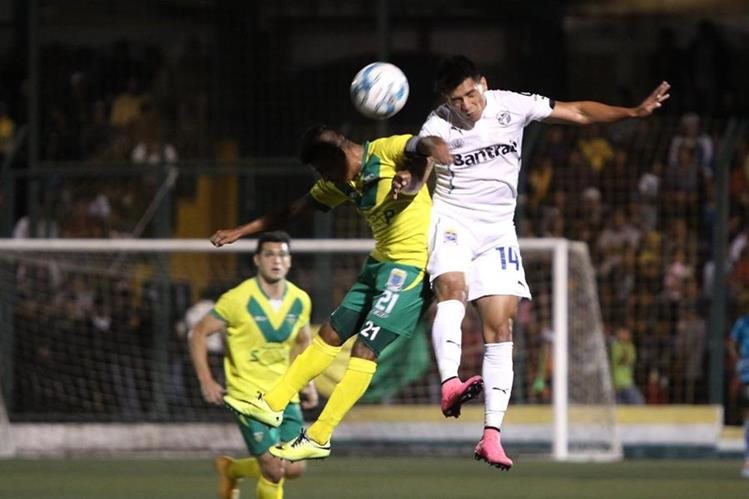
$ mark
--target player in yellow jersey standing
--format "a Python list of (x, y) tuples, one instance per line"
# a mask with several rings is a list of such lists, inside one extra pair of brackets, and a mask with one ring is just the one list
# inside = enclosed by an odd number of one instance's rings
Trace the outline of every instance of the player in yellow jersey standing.
[[(210, 403), (222, 404), (224, 396), (241, 399), (254, 397), (258, 390), (265, 391), (275, 386), (289, 366), (292, 359), (309, 345), (311, 337), (309, 325), (311, 302), (307, 293), (285, 278), (291, 266), (290, 239), (286, 232), (266, 232), (259, 237), (254, 259), (258, 276), (246, 280), (220, 297), (213, 309), (195, 327), (190, 338), (190, 352), (204, 399)], [(283, 478), (296, 478), (304, 471), (303, 463), (286, 463), (267, 452), (272, 446), (294, 439), (299, 435), (303, 423), (298, 394), (294, 393), (284, 411), (283, 423), (276, 429), (241, 415), (235, 415), (251, 458), (235, 460), (225, 456), (217, 457), (214, 462), (219, 478), (219, 499), (236, 499), (239, 493), (238, 483), (241, 478), (250, 477), (257, 478), (257, 497), (263, 499), (277, 499), (283, 497)], [(226, 329), (226, 352), (224, 362), (226, 389), (216, 382), (211, 373), (207, 358), (206, 337)], [(299, 389), (303, 394), (302, 407), (309, 408), (317, 406), (317, 393), (313, 384), (309, 383)]]
[[(378, 354), (397, 337), (411, 335), (422, 312), (425, 292), (424, 272), (427, 256), (427, 238), (432, 200), (423, 181), (431, 169), (431, 160), (450, 163), (451, 159), (446, 143), (438, 137), (402, 135), (383, 138), (360, 144), (352, 142), (339, 132), (322, 125), (315, 125), (303, 135), (300, 157), (302, 163), (312, 166), (321, 176), (308, 193), (282, 209), (265, 215), (237, 228), (217, 231), (210, 239), (217, 246), (233, 242), (241, 237), (284, 225), (318, 209), (327, 210), (347, 202), (354, 204), (371, 228), (375, 242), (375, 248), (365, 262), (357, 280), (307, 349), (297, 357), (279, 383), (270, 391), (259, 390), (257, 397), (239, 399), (228, 395), (224, 401), (237, 412), (273, 426), (279, 425), (285, 416), (283, 412), (294, 393), (329, 366), (347, 339), (357, 334), (346, 373), (334, 390), (319, 418), (294, 441), (269, 450), (274, 455), (291, 461), (327, 457), (330, 453), (330, 441), (334, 429), (367, 389), (375, 371)], [(398, 186), (399, 196), (393, 196), (393, 180), (397, 171), (406, 168), (416, 173), (409, 185)]]

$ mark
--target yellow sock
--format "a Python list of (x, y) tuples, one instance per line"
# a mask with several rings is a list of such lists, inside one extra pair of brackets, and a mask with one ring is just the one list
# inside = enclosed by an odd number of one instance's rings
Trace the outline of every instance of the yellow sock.
[(276, 386), (263, 396), (265, 400), (273, 410), (280, 411), (284, 409), (294, 395), (298, 393), (304, 385), (317, 376), (329, 366), (342, 348), (328, 345), (317, 335), (306, 350), (296, 357)]
[(247, 477), (250, 478), (256, 478), (260, 477), (260, 467), (256, 458), (247, 458), (241, 459), (233, 460), (227, 469), (227, 475), (233, 479), (238, 479)]
[(256, 491), (256, 497), (259, 499), (283, 499), (283, 484), (284, 480), (282, 478), (278, 483), (274, 483), (261, 476), (257, 482)]
[(347, 413), (365, 392), (376, 370), (376, 362), (359, 358), (352, 357), (349, 362), (347, 371), (332, 393), (325, 407), (317, 420), (307, 430), (308, 437), (320, 444), (324, 444), (329, 441), (335, 428)]

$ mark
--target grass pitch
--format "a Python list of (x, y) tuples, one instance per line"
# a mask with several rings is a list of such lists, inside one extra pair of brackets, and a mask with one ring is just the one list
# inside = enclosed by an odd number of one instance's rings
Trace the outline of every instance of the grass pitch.
[[(304, 477), (286, 483), (285, 499), (346, 498), (364, 499), (471, 498), (565, 498), (714, 499), (749, 497), (749, 480), (740, 478), (741, 462), (736, 460), (636, 460), (613, 463), (566, 464), (519, 459), (511, 472), (501, 472), (469, 458), (362, 457), (343, 456), (309, 464)], [(215, 479), (210, 459), (48, 459), (0, 461), (0, 499), (134, 499), (141, 498), (164, 499), (203, 499), (215, 497)], [(254, 498), (254, 481), (243, 482), (241, 498)]]

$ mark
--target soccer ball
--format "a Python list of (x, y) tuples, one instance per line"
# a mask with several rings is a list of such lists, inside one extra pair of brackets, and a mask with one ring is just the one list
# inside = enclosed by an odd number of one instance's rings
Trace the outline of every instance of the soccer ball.
[(361, 69), (355, 76), (351, 84), (350, 91), (352, 101), (357, 110), (367, 117), (375, 119), (385, 119), (394, 115), (402, 109), (406, 102), (409, 94), (409, 86), (408, 81), (402, 70), (393, 64), (382, 62), (374, 62)]

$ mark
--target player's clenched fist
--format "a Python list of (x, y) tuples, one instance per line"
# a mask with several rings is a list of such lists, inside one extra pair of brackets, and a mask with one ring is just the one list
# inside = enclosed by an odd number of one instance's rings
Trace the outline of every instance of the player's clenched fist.
[(241, 235), (238, 230), (234, 229), (224, 229), (216, 231), (211, 237), (210, 240), (212, 244), (216, 247), (220, 247), (226, 244), (232, 243), (239, 239)]

